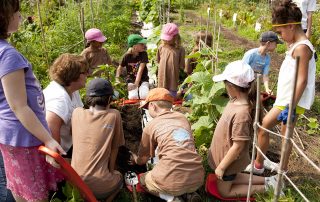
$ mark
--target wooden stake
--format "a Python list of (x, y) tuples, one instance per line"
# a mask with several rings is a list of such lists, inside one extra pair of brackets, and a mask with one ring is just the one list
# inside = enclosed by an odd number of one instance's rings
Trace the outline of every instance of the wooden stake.
[(291, 152), (292, 148), (292, 145), (291, 140), (294, 129), (294, 122), (292, 119), (293, 111), (295, 107), (294, 104), (294, 99), (296, 92), (297, 76), (299, 68), (299, 66), (300, 56), (296, 56), (296, 66), (294, 74), (294, 78), (292, 82), (293, 89), (293, 93), (292, 93), (290, 102), (289, 107), (289, 111), (287, 121), (287, 125), (285, 133), (284, 142), (282, 146), (281, 153), (281, 157), (278, 172), (277, 182), (276, 187), (274, 191), (274, 197), (273, 201), (276, 202), (278, 201), (280, 193), (284, 169), (285, 167), (287, 170), (287, 166)]
[(42, 46), (44, 50), (43, 50), (45, 54), (47, 66), (48, 70), (49, 68), (49, 64), (48, 53), (46, 45), (45, 33), (44, 32), (42, 20), (40, 6), (40, 2), (41, 1), (37, 0), (37, 7), (39, 18), (40, 23), (41, 33), (42, 38), (43, 46)]

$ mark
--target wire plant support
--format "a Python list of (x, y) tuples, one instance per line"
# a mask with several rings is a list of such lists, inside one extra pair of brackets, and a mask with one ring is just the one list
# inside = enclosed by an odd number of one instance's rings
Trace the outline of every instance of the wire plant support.
[(294, 141), (292, 137), (293, 136), (295, 120), (292, 119), (293, 111), (298, 103), (294, 103), (294, 98), (296, 93), (297, 77), (299, 66), (300, 56), (296, 56), (296, 66), (294, 72), (294, 78), (292, 82), (293, 86), (293, 92), (291, 96), (291, 100), (289, 104), (289, 110), (287, 122), (287, 126), (286, 131), (284, 136), (281, 135), (265, 128), (260, 125), (259, 121), (261, 106), (260, 96), (261, 82), (261, 77), (260, 73), (257, 77), (257, 95), (256, 104), (255, 119), (253, 127), (254, 127), (254, 132), (252, 153), (251, 160), (251, 169), (249, 181), (249, 185), (247, 195), (247, 202), (249, 202), (250, 197), (251, 193), (253, 173), (254, 161), (257, 152), (261, 153), (265, 159), (268, 159), (266, 155), (262, 153), (261, 149), (257, 146), (257, 138), (258, 130), (264, 130), (270, 134), (281, 137), (283, 141), (281, 149), (281, 157), (279, 165), (279, 169), (277, 171), (277, 182), (276, 187), (274, 191), (274, 196), (273, 201), (276, 202), (279, 200), (282, 185), (282, 181), (284, 177), (301, 196), (305, 201), (309, 201), (306, 197), (301, 191), (287, 175), (287, 167), (292, 148), (293, 145), (295, 148), (306, 160), (309, 163), (320, 173), (320, 167), (318, 166), (311, 160), (307, 156), (297, 145)]

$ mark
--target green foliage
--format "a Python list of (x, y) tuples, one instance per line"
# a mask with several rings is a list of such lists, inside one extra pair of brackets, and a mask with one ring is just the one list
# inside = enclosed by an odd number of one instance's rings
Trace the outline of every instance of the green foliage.
[(308, 128), (307, 133), (311, 135), (318, 134), (319, 134), (320, 130), (318, 122), (319, 121), (315, 118), (310, 118), (308, 119), (309, 123), (307, 124)]
[(191, 107), (192, 113), (188, 115), (188, 119), (192, 122), (192, 128), (196, 143), (196, 145), (198, 148), (202, 145), (207, 147), (210, 145), (213, 133), (213, 129), (217, 122), (220, 116), (222, 111), (228, 100), (226, 97), (222, 96), (224, 92), (224, 84), (220, 82), (221, 83), (216, 83), (212, 82), (212, 60), (209, 56), (214, 51), (210, 48), (206, 47), (200, 51), (188, 57), (191, 58), (196, 58), (197, 65), (192, 75), (187, 77), (182, 85), (189, 85), (189, 88), (186, 94), (191, 94), (193, 98), (187, 102)]
[(62, 199), (58, 198), (56, 193), (53, 195), (50, 201), (51, 202), (84, 202), (84, 199), (82, 198), (78, 189), (68, 182), (66, 182), (62, 187), (62, 193), (64, 197), (64, 199)]
[(142, 0), (140, 6), (140, 16), (141, 20), (147, 22), (151, 22), (155, 25), (159, 25), (159, 12), (160, 8), (159, 7), (161, 3), (157, 0)]
[(57, 1), (45, 1), (40, 4), (41, 15), (44, 34), (43, 40), (40, 27), (40, 19), (35, 5), (30, 2), (23, 1), (22, 6), (22, 12), (23, 16), (34, 16), (34, 23), (30, 24), (26, 22), (20, 27), (19, 32), (15, 33), (10, 39), (11, 43), (26, 57), (33, 66), (33, 70), (43, 87), (47, 86), (49, 82), (48, 73), (47, 71), (49, 67), (58, 56), (65, 52), (79, 54), (84, 48), (84, 37), (80, 27), (79, 14), (82, 7), (84, 11), (84, 18), (85, 30), (90, 29), (93, 25), (101, 30), (108, 38), (105, 47), (110, 49), (110, 53), (113, 58), (118, 60), (125, 51), (126, 47), (126, 38), (129, 32), (131, 15), (132, 10), (124, 2), (119, 0), (109, 1), (103, 1), (103, 4), (97, 2), (92, 10), (94, 15), (92, 20), (89, 0), (85, 0), (80, 3), (73, 1), (65, 1), (61, 2)]

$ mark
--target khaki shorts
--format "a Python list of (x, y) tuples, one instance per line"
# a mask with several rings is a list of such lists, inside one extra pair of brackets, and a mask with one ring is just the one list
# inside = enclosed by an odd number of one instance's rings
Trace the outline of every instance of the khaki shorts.
[(141, 185), (142, 185), (148, 189), (148, 191), (156, 195), (163, 194), (174, 196), (178, 196), (182, 195), (186, 193), (191, 193), (196, 191), (199, 187), (200, 186), (190, 188), (186, 188), (179, 191), (166, 191), (160, 188), (153, 180), (150, 172), (146, 172), (145, 174), (141, 175), (140, 180)]

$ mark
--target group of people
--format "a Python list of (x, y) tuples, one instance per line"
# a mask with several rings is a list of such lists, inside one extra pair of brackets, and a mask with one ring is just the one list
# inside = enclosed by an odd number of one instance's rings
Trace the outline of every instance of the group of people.
[[(116, 169), (116, 160), (119, 147), (125, 143), (120, 112), (110, 107), (114, 93), (111, 83), (107, 79), (95, 78), (87, 84), (86, 99), (89, 109), (84, 109), (78, 90), (85, 87), (87, 76), (100, 76), (98, 65), (113, 63), (106, 49), (101, 46), (107, 40), (99, 29), (93, 28), (88, 30), (85, 35), (89, 46), (79, 55), (65, 53), (58, 57), (49, 69), (49, 74), (52, 81), (43, 91), (33, 73), (31, 65), (26, 58), (7, 42), (7, 38), (18, 29), (21, 18), (19, 0), (5, 1), (0, 6), (0, 134), (0, 148), (2, 156), (0, 163), (0, 174), (7, 174), (0, 180), (7, 180), (7, 185), (16, 201), (47, 201), (49, 191), (57, 189), (57, 183), (63, 180), (57, 164), (52, 158), (40, 154), (37, 148), (42, 145), (71, 159), (72, 166), (92, 190), (98, 200), (112, 201), (123, 185), (123, 177)], [(218, 177), (218, 189), (223, 197), (243, 196), (247, 194), (249, 175), (241, 172), (249, 169), (249, 150), (253, 124), (256, 92), (254, 83), (257, 73), (262, 74), (266, 92), (272, 93), (268, 81), (270, 58), (268, 52), (273, 52), (280, 41), (277, 34), (288, 44), (288, 50), (279, 72), (276, 101), (274, 106), (265, 116), (262, 121), (262, 126), (269, 129), (282, 121), (282, 134), (285, 130), (290, 99), (293, 89), (292, 82), (294, 78), (295, 58), (300, 57), (296, 91), (294, 99), (295, 112), (300, 115), (311, 107), (315, 92), (315, 51), (301, 25), (302, 14), (298, 6), (290, 0), (284, 0), (274, 7), (272, 13), (272, 22), (275, 33), (270, 31), (261, 35), (259, 48), (248, 51), (242, 60), (233, 62), (226, 66), (222, 74), (213, 77), (214, 82), (224, 81), (230, 99), (215, 129), (213, 138), (208, 154), (208, 163)], [(196, 63), (188, 58), (185, 62), (185, 51), (181, 44), (178, 26), (172, 22), (164, 25), (160, 37), (162, 41), (157, 53), (158, 71), (158, 87), (150, 90), (147, 65), (146, 39), (134, 33), (128, 37), (128, 50), (123, 57), (116, 73), (117, 78), (123, 77), (128, 86), (129, 99), (146, 99), (140, 107), (147, 109), (153, 119), (144, 128), (138, 153), (133, 155), (129, 163), (142, 165), (146, 163), (150, 157), (159, 156), (159, 161), (152, 170), (140, 176), (140, 183), (147, 192), (165, 199), (172, 196), (174, 201), (201, 201), (196, 192), (203, 184), (205, 174), (200, 155), (197, 153), (190, 124), (183, 114), (171, 110), (174, 100), (178, 95), (179, 71), (182, 70), (191, 75)], [(254, 176), (252, 194), (264, 191), (275, 184), (275, 177)], [(263, 174), (264, 168), (277, 167), (275, 163), (267, 161), (258, 152), (254, 165), (254, 174)], [(268, 150), (269, 136), (264, 130), (259, 130), (258, 145), (264, 154)], [(205, 41), (210, 48), (212, 44), (212, 36), (199, 31), (193, 53), (200, 49), (200, 40)]]

